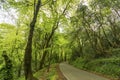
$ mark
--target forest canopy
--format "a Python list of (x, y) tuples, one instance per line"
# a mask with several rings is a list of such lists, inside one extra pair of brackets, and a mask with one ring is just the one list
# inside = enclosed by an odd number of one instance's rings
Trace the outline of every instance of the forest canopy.
[(34, 73), (46, 67), (49, 72), (50, 65), (61, 62), (68, 61), (72, 65), (81, 69), (93, 71), (107, 75), (113, 78), (120, 78), (120, 21), (120, 0), (0, 0), (0, 19), (1, 17), (0, 24), (0, 79), (3, 80), (18, 80), (18, 79), (22, 80), (21, 77), (25, 76), (25, 80), (38, 80), (34, 77)]

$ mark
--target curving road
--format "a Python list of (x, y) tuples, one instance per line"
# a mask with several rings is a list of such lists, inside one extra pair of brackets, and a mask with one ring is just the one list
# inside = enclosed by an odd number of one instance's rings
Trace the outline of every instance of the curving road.
[(108, 79), (97, 75), (81, 70), (80, 70), (66, 63), (62, 63), (58, 66), (60, 66), (60, 69), (63, 74), (67, 79), (68, 80), (110, 80)]

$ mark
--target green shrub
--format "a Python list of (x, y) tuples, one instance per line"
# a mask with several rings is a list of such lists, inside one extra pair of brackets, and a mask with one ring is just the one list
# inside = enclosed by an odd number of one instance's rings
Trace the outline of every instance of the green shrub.
[(108, 58), (104, 59), (99, 59), (87, 60), (82, 58), (78, 58), (73, 62), (72, 63), (73, 65), (78, 68), (83, 69), (84, 69), (97, 72), (108, 75), (113, 77), (118, 78), (120, 74), (120, 62), (119, 64), (120, 60), (119, 58), (110, 58), (106, 59)]
[(87, 62), (87, 60), (83, 58), (78, 58), (73, 62), (71, 64), (78, 68), (83, 69), (85, 69), (85, 65)]

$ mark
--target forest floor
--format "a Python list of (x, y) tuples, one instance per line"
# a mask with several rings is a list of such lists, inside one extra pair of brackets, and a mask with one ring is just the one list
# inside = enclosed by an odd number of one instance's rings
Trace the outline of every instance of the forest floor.
[(67, 80), (63, 75), (61, 71), (60, 72), (59, 64), (52, 64), (50, 67), (50, 68), (48, 73), (47, 68), (45, 68), (39, 71), (35, 74), (35, 78), (36, 77), (40, 80)]
[(63, 74), (67, 79), (68, 80), (111, 80), (106, 78), (105, 78), (92, 73), (78, 69), (66, 63), (61, 63), (60, 65), (60, 69)]

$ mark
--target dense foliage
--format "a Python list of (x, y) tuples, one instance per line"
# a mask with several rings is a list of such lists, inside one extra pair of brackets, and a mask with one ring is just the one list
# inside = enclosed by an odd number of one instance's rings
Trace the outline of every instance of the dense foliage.
[[(89, 70), (97, 72), (111, 76), (116, 78), (120, 78), (120, 41), (120, 0), (115, 0), (0, 0), (0, 10), (4, 10), (8, 13), (13, 15), (10, 15), (14, 21), (11, 25), (9, 19), (8, 22), (1, 22), (0, 25), (0, 62), (0, 79), (3, 80), (10, 73), (6, 74), (7, 69), (4, 68), (6, 65), (5, 59), (2, 55), (5, 50), (8, 57), (11, 62), (12, 67), (10, 68), (11, 74), (14, 80), (23, 77), (25, 72), (27, 77), (28, 73), (32, 74), (31, 75), (38, 71), (41, 72), (40, 70), (46, 67), (48, 73), (50, 69), (50, 65), (54, 63), (58, 63), (63, 61), (67, 61), (77, 67), (82, 69)], [(31, 65), (26, 73), (27, 65)], [(12, 10), (14, 10), (14, 13), (9, 13)], [(17, 15), (17, 18), (13, 17)], [(33, 80), (31, 79), (25, 79), (28, 80)], [(39, 1), (41, 1), (40, 5)], [(39, 7), (39, 9), (36, 8)], [(31, 33), (32, 30), (32, 35)]]

